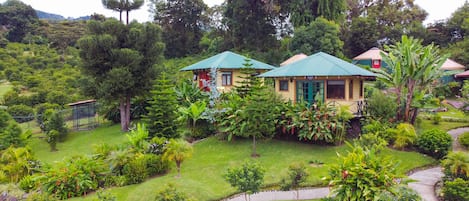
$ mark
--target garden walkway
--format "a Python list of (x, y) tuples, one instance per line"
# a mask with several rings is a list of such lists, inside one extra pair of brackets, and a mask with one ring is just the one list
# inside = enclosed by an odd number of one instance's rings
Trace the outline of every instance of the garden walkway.
[[(409, 187), (413, 189), (418, 192), (424, 201), (438, 201), (437, 197), (436, 197), (434, 188), (436, 183), (443, 177), (443, 173), (441, 167), (437, 166), (432, 168), (416, 171), (408, 176), (410, 178), (417, 181), (415, 182), (409, 183)], [(263, 191), (250, 196), (250, 201), (263, 201), (286, 200), (296, 200), (296, 191)], [(311, 199), (317, 199), (326, 197), (329, 193), (329, 188), (324, 187), (322, 188), (318, 188), (304, 189), (300, 190), (299, 197), (300, 200)], [(453, 150), (457, 151), (463, 149), (457, 141), (458, 136), (465, 132), (469, 132), (469, 127), (465, 127), (463, 128), (459, 128), (448, 131), (448, 133), (452, 136), (453, 140)], [(244, 201), (245, 199), (244, 194), (239, 194), (225, 200), (227, 201)]]

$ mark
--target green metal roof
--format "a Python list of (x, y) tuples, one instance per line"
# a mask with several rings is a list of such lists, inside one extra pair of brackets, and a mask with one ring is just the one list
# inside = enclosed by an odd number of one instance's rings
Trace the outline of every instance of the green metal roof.
[(248, 58), (244, 56), (234, 53), (230, 51), (225, 51), (225, 52), (218, 54), (181, 69), (181, 71), (188, 71), (214, 68), (221, 69), (239, 69), (243, 67), (246, 62), (246, 59), (249, 59), (252, 64), (252, 68), (257, 69), (263, 69), (268, 70), (275, 69), (275, 67), (253, 59)]
[(283, 77), (306, 76), (355, 76), (376, 77), (375, 74), (350, 63), (328, 54), (321, 52), (319, 52), (299, 61), (283, 66), (259, 75), (261, 77)]

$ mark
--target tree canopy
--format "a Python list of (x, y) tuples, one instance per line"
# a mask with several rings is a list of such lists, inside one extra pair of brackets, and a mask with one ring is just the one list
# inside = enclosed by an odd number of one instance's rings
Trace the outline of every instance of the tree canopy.
[(165, 55), (167, 58), (180, 57), (200, 52), (199, 43), (203, 35), (204, 24), (206, 24), (203, 13), (207, 10), (207, 5), (201, 0), (151, 0), (152, 5), (151, 12), (153, 13), (155, 22), (161, 26), (163, 30), (163, 38), (167, 46), (173, 47), (165, 49)]
[(88, 28), (90, 33), (79, 40), (80, 53), (83, 63), (83, 72), (91, 78), (86, 93), (94, 97), (104, 99), (110, 101), (119, 101), (119, 105), (122, 130), (127, 130), (130, 122), (130, 102), (131, 98), (146, 92), (151, 88), (151, 84), (157, 73), (154, 65), (161, 61), (164, 48), (160, 38), (161, 31), (156, 25), (149, 23), (144, 24), (132, 23), (128, 26), (122, 24), (115, 20), (107, 20), (104, 22), (90, 21)]

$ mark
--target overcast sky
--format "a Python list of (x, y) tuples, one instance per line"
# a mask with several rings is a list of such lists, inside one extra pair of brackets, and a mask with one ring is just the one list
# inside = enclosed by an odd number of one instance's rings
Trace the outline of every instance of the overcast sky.
[[(65, 17), (77, 17), (89, 15), (96, 13), (103, 14), (107, 16), (118, 18), (118, 13), (105, 9), (102, 5), (100, 0), (21, 0), (25, 3), (30, 5), (35, 9), (47, 12), (61, 15)], [(455, 10), (463, 5), (466, 0), (415, 0), (415, 3), (420, 6), (429, 13), (429, 14), (425, 23), (433, 22), (436, 20), (447, 19)], [(136, 19), (140, 22), (150, 20), (150, 15), (148, 11), (148, 5), (144, 5), (141, 9), (130, 13), (131, 19)], [(224, 0), (203, 0), (209, 7), (217, 4), (221, 4)], [(7, 0), (0, 0), (1, 4)]]

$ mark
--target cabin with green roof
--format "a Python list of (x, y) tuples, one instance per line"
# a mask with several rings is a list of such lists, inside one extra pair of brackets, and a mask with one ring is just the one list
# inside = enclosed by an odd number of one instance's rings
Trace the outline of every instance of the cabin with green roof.
[(341, 105), (348, 105), (351, 111), (357, 115), (361, 115), (364, 104), (364, 81), (369, 80), (375, 80), (376, 75), (371, 72), (326, 53), (320, 52), (310, 56), (259, 75), (261, 77), (275, 79), (275, 92), (287, 100), (294, 102), (305, 102), (312, 104), (319, 101), (327, 103), (333, 103)]
[(186, 67), (182, 68), (181, 71), (192, 71), (194, 74), (194, 81), (198, 83), (199, 88), (205, 91), (209, 91), (209, 84), (211, 81), (211, 77), (210, 72), (212, 71), (216, 72), (216, 79), (215, 81), (218, 92), (226, 92), (231, 91), (233, 87), (237, 85), (241, 81), (240, 75), (241, 77), (240, 69), (244, 67), (245, 64), (248, 60), (251, 65), (251, 67), (256, 70), (256, 74), (260, 74), (270, 70), (275, 69), (275, 67), (265, 63), (252, 59), (246, 57), (229, 51), (225, 51), (225, 52), (218, 54), (198, 62)]

